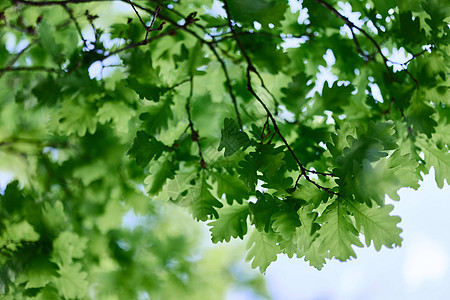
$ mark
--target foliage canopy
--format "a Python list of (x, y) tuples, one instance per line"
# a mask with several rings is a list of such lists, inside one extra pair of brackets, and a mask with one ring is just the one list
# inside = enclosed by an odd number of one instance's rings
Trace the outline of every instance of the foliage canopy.
[[(0, 291), (11, 299), (136, 299), (144, 294), (156, 299), (173, 299), (188, 295), (193, 299), (216, 298), (226, 292), (213, 279), (231, 280), (230, 259), (211, 257), (220, 266), (213, 270), (203, 263), (193, 264), (195, 232), (186, 227), (181, 235), (171, 223), (180, 216), (169, 211), (164, 203), (177, 204), (208, 225), (214, 244), (248, 236), (248, 260), (262, 272), (282, 253), (304, 259), (320, 270), (328, 259), (347, 260), (356, 256), (353, 248), (373, 245), (378, 250), (401, 245), (399, 217), (391, 215), (394, 206), (385, 204), (385, 195), (399, 201), (397, 191), (403, 187), (418, 188), (422, 175), (434, 167), (437, 185), (442, 188), (450, 175), (449, 6), (438, 0), (401, 1), (351, 0), (345, 3), (332, 0), (283, 1), (279, 0), (153, 0), (149, 1), (69, 0), (7, 0), (0, 3), (0, 168), (14, 177), (0, 196)], [(131, 211), (146, 218), (145, 226), (127, 229), (120, 220)], [(258, 291), (258, 279), (246, 279)], [(324, 73), (332, 77), (322, 84)]]

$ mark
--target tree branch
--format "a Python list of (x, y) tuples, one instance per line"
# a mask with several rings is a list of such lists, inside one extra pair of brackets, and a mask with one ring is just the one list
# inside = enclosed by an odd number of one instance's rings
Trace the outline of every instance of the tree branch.
[[(384, 62), (384, 64), (391, 78), (393, 78), (393, 74), (392, 71), (387, 64), (388, 60), (389, 61), (386, 57), (382, 52), (380, 45), (363, 29), (353, 23), (346, 17), (340, 13), (332, 6), (326, 2), (322, 0), (314, 0), (329, 10), (338, 17), (343, 20), (350, 29), (353, 35), (354, 36), (353, 28), (358, 30), (371, 41), (371, 42), (376, 48), (378, 52), (382, 58)], [(354, 37), (353, 40), (356, 41), (356, 46), (358, 50), (359, 44), (356, 39), (356, 37)], [(359, 47), (358, 52), (362, 51)]]
[(161, 24), (158, 28), (154, 29), (152, 28), (157, 17), (161, 10), (161, 6), (157, 6), (153, 15), (153, 17), (150, 25), (148, 27), (146, 24), (142, 19), (135, 6), (131, 1), (132, 0), (128, 0), (128, 2), (131, 6), (136, 14), (141, 23), (145, 29), (146, 31), (145, 41), (149, 40), (148, 39), (148, 36), (150, 32), (158, 30), (162, 30), (162, 28), (165, 23), (166, 22), (162, 22)]
[(72, 9), (67, 6), (66, 4), (62, 4), (63, 8), (66, 10), (69, 15), (71, 20), (73, 21), (75, 25), (79, 35), (83, 42), (86, 48), (87, 50), (88, 48), (87, 41), (84, 37), (81, 31), (80, 25), (79, 24), (76, 18), (74, 17)]
[[(253, 88), (251, 81), (251, 72), (255, 73), (263, 84), (263, 80), (261, 76), (252, 63), (250, 58), (235, 32), (231, 19), (231, 15), (228, 6), (227, 1), (223, 1), (224, 3), (224, 7), (228, 17), (228, 21), (230, 29), (239, 48), (247, 63), (247, 88), (253, 96), (262, 106), (266, 112), (267, 116), (271, 121), (273, 125), (274, 129), (300, 168), (301, 172), (299, 176), (304, 176), (306, 180), (312, 183), (317, 187), (330, 193), (335, 194), (327, 188), (321, 186), (315, 182), (309, 177), (308, 173), (319, 174), (318, 172), (311, 170), (306, 169), (297, 157), (287, 141), (280, 131), (277, 123), (273, 115), (268, 108), (264, 102), (257, 94)], [(320, 173), (320, 175), (329, 176), (333, 177), (336, 175), (325, 173)]]
[(0, 78), (2, 77), (5, 72), (10, 70), (15, 63), (29, 48), (37, 42), (35, 41), (34, 41), (30, 43), (23, 49), (7, 64), (5, 68), (0, 69)]

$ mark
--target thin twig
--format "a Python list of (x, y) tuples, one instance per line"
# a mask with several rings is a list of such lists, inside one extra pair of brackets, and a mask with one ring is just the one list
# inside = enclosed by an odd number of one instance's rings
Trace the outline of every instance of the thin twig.
[(94, 49), (95, 49), (100, 37), (96, 27), (95, 28), (94, 21), (95, 19), (99, 17), (95, 15), (91, 15), (87, 9), (85, 12), (86, 18), (87, 16), (88, 21), (92, 28), (94, 33), (95, 38), (94, 45)]
[(58, 73), (59, 71), (59, 70), (52, 68), (43, 67), (39, 66), (34, 66), (36, 67), (16, 67), (4, 68), (0, 68), (0, 73), (8, 72), (23, 71), (41, 71), (50, 72), (54, 72)]
[[(288, 36), (284, 37), (282, 35), (265, 32), (258, 31), (252, 32), (248, 31), (244, 31), (242, 32), (236, 32), (237, 37), (238, 36), (243, 36), (247, 35), (254, 36), (259, 36), (270, 37), (276, 39), (281, 39), (283, 40), (287, 38), (303, 38), (307, 37), (310, 38), (314, 35), (307, 33), (305, 33), (301, 35), (294, 35), (287, 37)], [(214, 42), (217, 43), (230, 39), (234, 39), (234, 35), (229, 35), (227, 34), (231, 34), (231, 30), (230, 32), (226, 32), (221, 34), (215, 35), (209, 35), (214, 38), (221, 37), (220, 39), (215, 39)]]
[(37, 43), (37, 40), (34, 41), (30, 43), (23, 49), (7, 64), (5, 68), (1, 69), (0, 70), (0, 79), (3, 75), (3, 73), (7, 71), (12, 68), (12, 67), (23, 54), (36, 43)]
[(158, 35), (142, 41), (141, 42), (133, 43), (127, 45), (123, 47), (118, 49), (111, 52), (109, 52), (102, 57), (103, 60), (109, 57), (119, 53), (126, 50), (139, 47), (140, 46), (146, 45), (151, 42), (165, 36), (172, 35), (175, 31), (177, 29), (173, 29), (165, 32)]
[[(353, 33), (353, 29), (357, 29), (365, 36), (366, 36), (376, 48), (378, 52), (382, 58), (384, 62), (384, 64), (391, 78), (393, 78), (393, 74), (392, 71), (387, 64), (388, 60), (386, 56), (382, 53), (382, 50), (379, 44), (363, 29), (356, 25), (352, 22), (346, 17), (340, 13), (332, 6), (328, 3), (322, 0), (314, 0), (329, 10), (338, 17), (343, 20)], [(359, 47), (359, 43), (358, 42), (357, 47)]]
[(212, 45), (208, 43), (209, 44), (207, 44), (221, 65), (221, 67), (223, 71), (225, 76), (225, 80), (229, 95), (231, 97), (234, 108), (238, 123), (240, 129), (243, 130), (243, 127), (241, 118), (240, 113), (238, 107), (236, 96), (234, 94), (230, 78), (227, 67), (224, 61), (219, 55), (213, 45)]
[(88, 46), (87, 41), (84, 37), (81, 31), (80, 25), (79, 24), (76, 18), (74, 17), (72, 9), (67, 6), (66, 4), (62, 4), (63, 8), (66, 10), (69, 15), (71, 19), (74, 23), (78, 32), (78, 33), (84, 44), (86, 49), (88, 49)]
[(201, 145), (198, 131), (195, 130), (191, 114), (191, 109), (190, 102), (193, 96), (193, 76), (191, 76), (189, 80), (190, 82), (190, 92), (186, 102), (186, 109), (188, 117), (189, 125), (189, 127), (191, 131), (191, 135), (192, 141), (193, 141), (197, 144), (198, 148), (198, 152), (200, 159), (200, 164), (201, 168), (205, 169), (207, 166), (202, 153), (202, 149)]
[(145, 40), (149, 39), (148, 38), (148, 36), (151, 31), (162, 30), (163, 22), (158, 28), (154, 29), (152, 28), (157, 17), (161, 10), (161, 6), (157, 6), (153, 15), (152, 21), (151, 22), (149, 26), (147, 26), (145, 22), (144, 22), (135, 6), (131, 0), (128, 0), (128, 2), (131, 6), (136, 14), (141, 23), (145, 29), (146, 31)]
[(419, 84), (417, 80), (407, 69), (408, 64), (413, 60), (419, 56), (427, 52), (433, 48), (433, 44), (431, 47), (427, 49), (423, 49), (422, 51), (418, 53), (413, 55), (409, 60), (403, 63), (396, 62), (392, 61), (389, 61), (393, 64), (399, 65), (402, 67), (403, 71), (405, 71), (410, 78), (415, 82), (416, 86), (419, 86)]
[(352, 35), (352, 38), (356, 46), (358, 52), (364, 59), (369, 60), (370, 58), (370, 56), (362, 51), (361, 47), (360, 46), (359, 42), (355, 33), (354, 34), (354, 29), (353, 27), (349, 27)]

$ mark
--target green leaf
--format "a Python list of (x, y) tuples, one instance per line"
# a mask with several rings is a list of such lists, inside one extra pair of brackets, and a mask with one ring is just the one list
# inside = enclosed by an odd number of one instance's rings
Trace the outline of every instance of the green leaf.
[(87, 103), (81, 100), (77, 100), (67, 100), (63, 106), (53, 112), (49, 122), (49, 128), (61, 134), (70, 135), (74, 133), (78, 134), (80, 136), (84, 136), (88, 132), (93, 135), (97, 128), (97, 109), (91, 103)]
[(384, 16), (385, 15), (387, 15), (389, 9), (391, 8), (395, 8), (396, 6), (396, 1), (394, 0), (374, 0), (374, 5), (378, 12)]
[(213, 243), (223, 242), (224, 241), (229, 242), (231, 238), (239, 238), (243, 239), (247, 232), (247, 220), (249, 213), (248, 205), (235, 205), (233, 206), (227, 206), (219, 210), (218, 211), (219, 217), (214, 221), (207, 224), (212, 227), (209, 229), (211, 233), (211, 239)]
[(47, 227), (52, 231), (58, 233), (68, 228), (68, 221), (67, 217), (64, 212), (64, 207), (61, 201), (58, 201), (52, 205), (49, 203), (44, 203), (42, 214), (43, 220)]
[(249, 203), (249, 208), (251, 215), (251, 220), (257, 229), (262, 231), (269, 232), (272, 225), (272, 217), (275, 213), (280, 211), (283, 204), (281, 200), (266, 193), (262, 193), (258, 191), (256, 193), (257, 200), (256, 203)]
[(97, 113), (97, 118), (98, 116), (99, 123), (104, 124), (111, 121), (115, 128), (119, 131), (124, 132), (128, 132), (128, 123), (135, 114), (134, 110), (125, 104), (120, 102), (105, 102), (99, 109)]
[(132, 147), (128, 150), (127, 155), (131, 157), (136, 159), (137, 165), (144, 167), (148, 165), (152, 159), (156, 160), (161, 156), (163, 152), (168, 150), (169, 148), (154, 137), (148, 134), (143, 131), (138, 131), (134, 140)]
[(163, 188), (165, 184), (168, 179), (174, 179), (176, 167), (173, 162), (167, 159), (155, 166), (152, 166), (152, 174), (145, 178), (144, 183), (149, 184), (148, 194), (152, 195), (157, 195)]
[[(425, 33), (420, 26), (420, 22), (419, 18), (412, 19), (412, 11), (407, 11), (405, 12), (401, 11), (399, 15), (399, 20), (398, 24), (399, 26), (398, 31), (398, 35), (406, 45), (408, 45), (407, 49), (417, 47), (417, 45), (426, 41)], [(412, 51), (417, 49), (411, 49)]]
[(286, 201), (283, 204), (282, 210), (278, 212), (275, 212), (272, 216), (273, 221), (272, 226), (273, 231), (278, 235), (279, 244), (281, 249), (291, 258), (297, 251), (297, 244), (295, 238), (296, 230), (301, 224), (299, 217), (297, 213), (297, 203), (290, 201)]
[(261, 152), (261, 156), (263, 156), (263, 163), (259, 169), (264, 175), (264, 176), (270, 180), (274, 177), (280, 176), (279, 169), (287, 162), (283, 159), (286, 153), (282, 152), (282, 147), (273, 149), (268, 147)]
[(300, 73), (292, 77), (292, 82), (290, 82), (287, 88), (282, 88), (281, 90), (285, 96), (281, 100), (288, 110), (296, 114), (300, 113), (302, 108), (306, 103), (306, 96), (312, 88), (312, 85), (306, 86), (307, 82), (312, 78), (308, 76), (303, 72)]
[(184, 172), (179, 172), (175, 175), (173, 179), (167, 180), (166, 186), (158, 196), (159, 198), (172, 201), (178, 204), (182, 205), (187, 201), (182, 201), (187, 194), (192, 182), (196, 180), (197, 175), (193, 169), (189, 169)]
[(335, 81), (330, 89), (326, 83), (323, 87), (322, 93), (321, 95), (317, 94), (315, 96), (315, 100), (314, 105), (322, 105), (323, 109), (329, 110), (337, 114), (341, 114), (344, 112), (343, 107), (349, 104), (351, 95), (354, 87), (350, 85), (345, 86), (343, 85), (338, 85), (337, 81)]
[(217, 219), (219, 216), (217, 210), (214, 208), (220, 208), (224, 205), (212, 195), (209, 190), (211, 187), (206, 181), (204, 177), (203, 179), (199, 180), (196, 186), (190, 188), (188, 192), (187, 197), (191, 203), (191, 211), (194, 218), (198, 220), (205, 221), (213, 217)]
[(39, 256), (33, 259), (31, 263), (27, 265), (23, 273), (20, 273), (17, 279), (17, 283), (21, 284), (26, 282), (25, 287), (26, 289), (39, 288), (46, 286), (57, 274), (57, 269), (56, 265), (48, 261), (47, 257)]
[[(23, 207), (26, 200), (19, 186), (20, 184), (18, 180), (14, 180), (9, 182), (5, 189), (3, 194), (0, 193), (0, 204), (2, 211), (12, 214), (16, 211), (19, 211), (20, 207)], [(0, 216), (0, 220), (4, 218), (3, 216)]]
[(328, 198), (330, 198), (330, 194), (323, 190), (317, 188), (308, 184), (301, 184), (303, 185), (298, 185), (296, 190), (292, 193), (292, 197), (295, 199), (301, 200), (306, 202), (312, 206), (314, 208), (316, 208), (323, 203), (327, 202)]
[(239, 166), (240, 168), (236, 171), (238, 171), (240, 180), (241, 180), (245, 183), (247, 187), (251, 192), (255, 191), (255, 189), (258, 179), (257, 174), (258, 166), (257, 157), (251, 154), (255, 152), (253, 152), (249, 155), (245, 155), (245, 160), (239, 162)]
[(55, 263), (62, 264), (68, 264), (75, 258), (82, 258), (87, 245), (87, 238), (78, 236), (77, 234), (69, 231), (64, 231), (54, 240), (53, 245), (53, 259)]
[(296, 235), (295, 237), (298, 248), (298, 257), (304, 256), (309, 250), (313, 241), (318, 237), (317, 230), (320, 226), (315, 222), (318, 216), (318, 212), (309, 212), (307, 205), (306, 207), (299, 208), (297, 215), (300, 221), (301, 225), (296, 227)]
[(349, 211), (355, 217), (356, 227), (359, 231), (363, 227), (363, 232), (365, 237), (366, 245), (369, 247), (372, 241), (376, 250), (380, 251), (382, 244), (389, 248), (393, 248), (393, 246), (400, 246), (402, 241), (400, 234), (402, 230), (396, 226), (401, 221), (400, 217), (394, 216), (390, 216), (389, 213), (395, 208), (391, 205), (387, 205), (379, 207), (369, 207), (365, 204), (357, 203), (352, 203), (347, 201)]
[(222, 173), (217, 173), (215, 177), (217, 181), (217, 195), (220, 199), (224, 195), (229, 205), (232, 205), (234, 200), (240, 204), (243, 204), (243, 199), (247, 199), (249, 195), (248, 196), (248, 191), (246, 185), (236, 176), (231, 175)]
[(41, 289), (38, 295), (32, 300), (59, 300), (60, 298), (58, 291), (54, 286), (52, 286), (48, 285)]
[(336, 161), (339, 167), (333, 170), (333, 173), (340, 178), (335, 181), (339, 184), (341, 192), (347, 193), (348, 190), (352, 190), (358, 184), (355, 178), (361, 173), (363, 161), (367, 161), (371, 163), (379, 160), (379, 159), (388, 155), (387, 151), (392, 150), (397, 148), (396, 139), (394, 136), (393, 123), (381, 122), (377, 123), (369, 122), (367, 129), (363, 128), (357, 128), (358, 134), (358, 139), (347, 135), (347, 140), (350, 147), (343, 148), (343, 156), (336, 157)]
[(165, 99), (157, 104), (151, 105), (145, 107), (145, 112), (139, 115), (139, 119), (143, 121), (143, 125), (142, 125), (146, 132), (150, 134), (157, 134), (163, 129), (168, 129), (168, 121), (173, 118), (173, 111), (170, 105), (173, 105), (173, 101), (170, 97), (166, 97)]
[(325, 258), (330, 258), (329, 252), (325, 248), (321, 247), (321, 242), (318, 231), (320, 229), (320, 225), (316, 221), (318, 216), (318, 212), (310, 212), (308, 206), (304, 206), (298, 210), (298, 214), (302, 225), (296, 229), (296, 233), (295, 240), (297, 247), (297, 255), (299, 258), (304, 256), (304, 261), (309, 261), (310, 265), (314, 267), (319, 270), (321, 270), (325, 263)]
[(252, 261), (251, 267), (255, 269), (259, 267), (261, 273), (264, 273), (270, 264), (277, 259), (277, 254), (281, 253), (281, 250), (277, 244), (276, 235), (272, 232), (262, 232), (254, 230), (251, 234), (248, 241), (247, 248), (249, 251), (246, 260), (248, 261)]
[(8, 226), (2, 236), (0, 240), (2, 244), (8, 244), (16, 242), (20, 243), (21, 241), (32, 242), (39, 240), (40, 235), (35, 230), (31, 224), (25, 220), (17, 223), (13, 223)]
[(240, 130), (237, 124), (233, 119), (229, 118), (224, 118), (224, 127), (221, 131), (221, 140), (218, 149), (220, 151), (225, 148), (224, 156), (226, 157), (232, 155), (237, 151), (242, 148), (244, 150), (251, 145), (251, 141), (246, 133)]
[(55, 27), (51, 26), (45, 19), (40, 23), (38, 30), (40, 39), (39, 40), (41, 45), (53, 58), (56, 62), (60, 62), (62, 58), (62, 46), (55, 41)]
[(37, 97), (40, 104), (44, 104), (51, 105), (55, 104), (61, 97), (61, 93), (60, 88), (56, 81), (50, 76), (47, 77), (47, 78), (41, 81), (32, 89), (32, 93)]
[(141, 82), (134, 78), (128, 78), (127, 81), (128, 87), (135, 91), (138, 95), (139, 95), (140, 99), (145, 99), (150, 100), (155, 102), (159, 102), (161, 96), (166, 93), (169, 89), (170, 88), (164, 87), (159, 87), (151, 83), (147, 82)]
[(424, 133), (429, 139), (435, 131), (434, 127), (438, 124), (433, 120), (432, 116), (435, 112), (433, 108), (418, 99), (415, 102), (413, 99), (413, 103), (408, 109), (405, 113), (407, 115), (407, 119), (408, 123), (412, 126), (413, 130), (417, 132)]
[(320, 239), (316, 239), (310, 246), (308, 250), (305, 252), (305, 256), (304, 260), (309, 261), (310, 265), (314, 267), (319, 270), (321, 270), (326, 262), (325, 259), (327, 259), (331, 258), (328, 252), (322, 248), (320, 241)]
[(419, 139), (418, 138), (418, 143), (424, 154), (427, 165), (428, 168), (433, 167), (435, 172), (435, 180), (439, 188), (443, 189), (445, 181), (447, 181), (447, 184), (450, 184), (450, 153), (448, 148), (444, 147), (440, 149), (434, 145), (429, 142)]
[(450, 7), (441, 1), (437, 0), (426, 0), (422, 2), (423, 9), (429, 14), (430, 18), (427, 18), (427, 23), (433, 30), (437, 30), (443, 26), (448, 26), (446, 20), (450, 14)]
[(296, 229), (302, 225), (298, 214), (293, 203), (288, 202), (283, 204), (281, 211), (276, 212), (270, 217), (273, 219), (272, 228), (275, 233), (279, 234), (282, 239), (287, 240), (292, 239), (292, 238), (296, 231)]
[(179, 56), (177, 55), (174, 56), (175, 60), (177, 63), (177, 68), (180, 74), (185, 74), (188, 76), (199, 75), (203, 75), (207, 73), (203, 70), (199, 70), (199, 68), (207, 65), (211, 61), (202, 49), (202, 43), (198, 42), (192, 47), (189, 51), (185, 44), (182, 44), (181, 48), (181, 52)]
[(280, 21), (284, 19), (284, 14), (288, 7), (287, 2), (278, 0), (229, 0), (227, 2), (230, 10), (231, 18), (239, 22), (247, 22), (251, 23), (254, 21), (258, 22), (265, 26), (267, 26), (270, 22), (274, 25), (279, 25)]
[(58, 272), (60, 276), (55, 279), (55, 284), (59, 291), (61, 296), (68, 299), (81, 298), (85, 296), (88, 292), (88, 288), (87, 273), (82, 271), (82, 265), (79, 263), (72, 264), (64, 264), (59, 266)]
[(280, 48), (279, 44), (279, 40), (272, 39), (268, 39), (267, 37), (255, 35), (252, 36), (248, 35), (243, 35), (239, 39), (245, 48), (248, 55), (252, 61), (258, 68), (268, 72), (272, 74), (276, 74), (285, 67), (289, 65), (290, 59), (288, 55)]
[(122, 223), (122, 218), (126, 212), (126, 208), (123, 204), (118, 201), (109, 201), (105, 207), (102, 215), (96, 219), (96, 223), (99, 230), (102, 234), (106, 234), (108, 231), (120, 228)]
[(211, 194), (210, 190), (211, 186), (207, 183), (205, 174), (201, 174), (199, 178), (196, 174), (188, 173), (178, 173), (173, 180), (169, 180), (165, 191), (169, 199), (175, 203), (182, 206), (187, 207), (195, 219), (202, 221), (206, 221), (206, 220), (219, 217), (218, 213), (216, 209), (223, 207), (223, 204)]
[(250, 190), (254, 191), (259, 177), (257, 173), (258, 171), (262, 173), (261, 179), (269, 183), (273, 180), (282, 183), (290, 179), (280, 180), (279, 177), (283, 175), (279, 172), (281, 167), (287, 162), (284, 160), (285, 154), (282, 147), (274, 148), (274, 145), (259, 144), (255, 151), (250, 153), (244, 157), (245, 160), (239, 162), (240, 168), (237, 170), (240, 175), (240, 179), (245, 183)]
[(349, 216), (346, 207), (340, 202), (342, 201), (338, 199), (328, 206), (320, 217), (319, 220), (323, 225), (319, 231), (322, 242), (320, 247), (329, 251), (331, 257), (334, 257), (342, 261), (345, 261), (352, 257), (356, 258), (356, 254), (352, 248), (352, 245), (363, 247), (363, 245), (358, 237), (359, 233)]
[(367, 161), (363, 161), (362, 169), (358, 177), (355, 182), (356, 186), (355, 196), (361, 202), (369, 203), (373, 200), (379, 205), (383, 205), (386, 193), (392, 200), (401, 200), (397, 193), (400, 188), (405, 187), (411, 187), (415, 189), (419, 187), (419, 182), (422, 178), (418, 169), (419, 163), (413, 159), (410, 154), (401, 155), (400, 150), (396, 150), (389, 158), (382, 159), (372, 164)]

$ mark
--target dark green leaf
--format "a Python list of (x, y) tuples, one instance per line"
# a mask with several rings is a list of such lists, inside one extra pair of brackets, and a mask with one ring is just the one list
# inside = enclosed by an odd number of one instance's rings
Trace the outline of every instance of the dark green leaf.
[(251, 215), (251, 220), (257, 229), (262, 231), (269, 232), (272, 225), (272, 216), (277, 212), (281, 211), (283, 204), (281, 200), (266, 193), (262, 193), (258, 191), (256, 193), (257, 199), (256, 203), (249, 203), (249, 208)]
[(220, 151), (225, 148), (224, 156), (229, 156), (233, 154), (241, 148), (245, 149), (252, 144), (247, 134), (239, 129), (238, 124), (233, 119), (229, 118), (224, 118), (224, 127), (221, 131), (221, 140), (218, 149)]
[(140, 166), (143, 167), (147, 166), (152, 159), (156, 160), (161, 156), (163, 152), (168, 150), (169, 148), (165, 145), (152, 136), (147, 134), (143, 131), (138, 131), (134, 140), (132, 147), (128, 150), (127, 155), (131, 157), (136, 159), (136, 163)]

